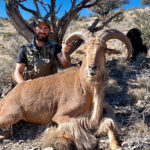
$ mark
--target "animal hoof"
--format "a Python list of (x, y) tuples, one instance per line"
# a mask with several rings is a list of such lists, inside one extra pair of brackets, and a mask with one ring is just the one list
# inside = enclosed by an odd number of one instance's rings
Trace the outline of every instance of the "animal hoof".
[(120, 147), (116, 147), (118, 148), (116, 148), (112, 150), (124, 150)]
[(112, 150), (123, 150), (122, 147), (115, 145), (117, 146), (111, 147), (109, 148)]

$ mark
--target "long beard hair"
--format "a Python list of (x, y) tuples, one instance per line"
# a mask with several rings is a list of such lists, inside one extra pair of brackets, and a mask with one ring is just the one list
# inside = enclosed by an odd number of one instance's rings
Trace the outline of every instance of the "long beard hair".
[(35, 40), (36, 39), (39, 41), (46, 42), (48, 40), (48, 36), (44, 37), (44, 38), (39, 36), (39, 35), (36, 34), (35, 36)]

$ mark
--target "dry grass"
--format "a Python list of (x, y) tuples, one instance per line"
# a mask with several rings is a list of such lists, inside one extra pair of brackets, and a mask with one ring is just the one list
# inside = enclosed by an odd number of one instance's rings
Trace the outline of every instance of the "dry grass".
[(134, 132), (134, 136), (138, 137), (142, 137), (143, 135), (143, 138), (146, 134), (147, 136), (147, 134), (150, 130), (148, 126), (144, 121), (145, 120), (137, 120), (134, 124), (130, 126), (129, 130), (129, 134), (133, 134), (133, 130), (137, 132)]
[(150, 75), (148, 74), (143, 74), (142, 76), (137, 78), (137, 80), (139, 84), (140, 87), (145, 89), (147, 91), (145, 92), (150, 92)]

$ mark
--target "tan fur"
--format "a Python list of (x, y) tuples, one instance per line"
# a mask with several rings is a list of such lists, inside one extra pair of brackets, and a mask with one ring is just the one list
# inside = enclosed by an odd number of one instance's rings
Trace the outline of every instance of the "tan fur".
[[(48, 145), (55, 145), (53, 142), (59, 141), (59, 146), (66, 147), (68, 142), (68, 145), (73, 144), (79, 149), (93, 149), (97, 145), (97, 141), (93, 133), (97, 131), (97, 135), (98, 134), (105, 131), (108, 135), (110, 140), (110, 146), (112, 150), (116, 150), (119, 147), (114, 135), (114, 121), (108, 118), (104, 118), (103, 109), (105, 108), (109, 110), (109, 107), (106, 107), (104, 100), (104, 84), (107, 73), (105, 66), (105, 50), (107, 38), (110, 39), (108, 35), (105, 38), (105, 33), (103, 39), (91, 38), (86, 45), (86, 50), (85, 48), (86, 55), (80, 68), (78, 67), (73, 67), (65, 70), (54, 75), (47, 76), (36, 79), (19, 84), (2, 99), (0, 103), (0, 128), (3, 128), (19, 121), (19, 120), (23, 120), (34, 123), (40, 124), (44, 124), (52, 122), (52, 121), (58, 123), (58, 128), (49, 129), (50, 132), (47, 132), (46, 136), (46, 140)], [(111, 30), (109, 34), (115, 34), (116, 30)], [(88, 36), (80, 33), (80, 37), (84, 39), (83, 35)], [(92, 65), (96, 66), (96, 69), (92, 69), (91, 66)], [(110, 111), (106, 111), (107, 113)], [(87, 37), (86, 40), (87, 43)]]

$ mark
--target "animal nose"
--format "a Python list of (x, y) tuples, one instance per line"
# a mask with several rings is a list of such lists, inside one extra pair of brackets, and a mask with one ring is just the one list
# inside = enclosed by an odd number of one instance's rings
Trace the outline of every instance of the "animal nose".
[(89, 65), (89, 69), (94, 70), (96, 70), (97, 66), (95, 65)]

